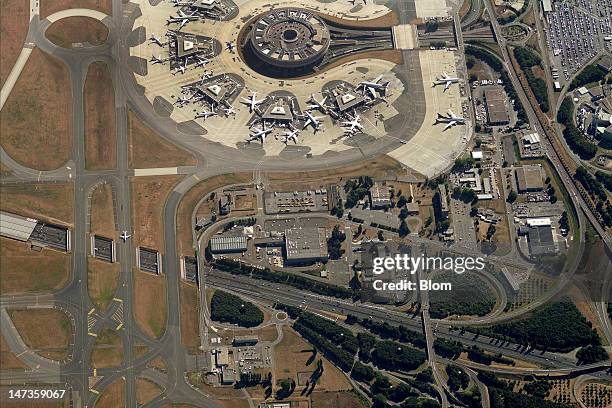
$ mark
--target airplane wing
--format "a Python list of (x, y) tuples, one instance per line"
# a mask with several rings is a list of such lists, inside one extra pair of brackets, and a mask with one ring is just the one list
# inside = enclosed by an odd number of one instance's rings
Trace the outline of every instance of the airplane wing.
[(455, 125), (456, 122), (454, 121), (450, 121), (443, 129), (443, 131), (445, 131), (454, 125)]
[(368, 87), (368, 89), (373, 98), (377, 98), (377, 97), (376, 93), (374, 89), (370, 87)]
[(445, 87), (443, 91), (446, 92), (444, 91), (448, 90), (452, 83), (451, 81), (446, 81)]

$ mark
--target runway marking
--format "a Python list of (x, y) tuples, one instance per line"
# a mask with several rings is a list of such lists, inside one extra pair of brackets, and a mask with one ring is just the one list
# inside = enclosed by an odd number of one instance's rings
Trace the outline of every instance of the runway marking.
[(88, 332), (88, 336), (89, 335), (93, 337), (97, 337), (97, 334), (96, 333)]
[(113, 300), (121, 303), (123, 302), (123, 300), (118, 298), (113, 298)]

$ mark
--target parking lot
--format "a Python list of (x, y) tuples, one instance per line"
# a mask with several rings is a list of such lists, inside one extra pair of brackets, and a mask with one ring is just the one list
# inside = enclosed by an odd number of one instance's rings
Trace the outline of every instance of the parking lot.
[(305, 212), (328, 212), (328, 199), (326, 189), (320, 190), (285, 192), (272, 192), (264, 194), (265, 210), (266, 214), (290, 213)]
[(612, 34), (612, 0), (575, 0), (571, 1), (559, 1), (553, 2), (553, 11), (546, 14), (546, 34), (548, 46), (555, 62), (555, 67), (560, 70), (559, 80), (564, 83), (589, 60), (605, 48), (605, 42), (604, 37)]

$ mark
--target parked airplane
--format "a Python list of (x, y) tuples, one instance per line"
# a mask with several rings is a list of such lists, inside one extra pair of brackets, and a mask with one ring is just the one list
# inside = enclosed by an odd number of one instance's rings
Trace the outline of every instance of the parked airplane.
[(180, 24), (178, 28), (178, 30), (182, 29), (188, 22), (198, 20), (199, 16), (195, 14), (191, 14), (187, 15), (183, 11), (179, 9), (178, 12), (178, 16), (171, 16), (167, 20), (167, 25), (172, 24)]
[(294, 143), (297, 144), (299, 133), (300, 132), (296, 129), (291, 130), (293, 131), (285, 131), (284, 134), (283, 139), (283, 143), (288, 144), (289, 141), (293, 140)]
[(190, 102), (191, 98), (187, 98), (179, 97), (174, 103), (175, 107), (177, 105), (182, 107)]
[(307, 109), (310, 110), (319, 110), (323, 113), (327, 113), (327, 106), (325, 106), (325, 103), (327, 99), (326, 95), (321, 101), (317, 100), (314, 94), (311, 94), (310, 98), (308, 101), (309, 104)]
[(260, 104), (266, 100), (264, 99), (266, 98), (257, 100), (256, 98), (257, 92), (253, 91), (251, 95), (250, 94), (247, 98), (241, 97), (242, 101), (240, 101), (248, 106), (249, 106), (249, 112), (253, 112), (256, 107)]
[(358, 88), (362, 88), (365, 92), (369, 92), (373, 98), (378, 98), (376, 91), (380, 91), (383, 96), (386, 94), (389, 84), (389, 82), (380, 83), (379, 81), (382, 79), (382, 74), (372, 81), (363, 81), (358, 84)]
[(458, 83), (460, 79), (456, 77), (451, 77), (445, 72), (443, 72), (442, 76), (436, 78), (436, 79), (433, 83), (434, 86), (439, 85), (445, 85), (443, 92), (444, 92), (454, 83)]
[(262, 145), (264, 144), (267, 136), (271, 131), (272, 133), (273, 128), (266, 128), (266, 124), (264, 121), (262, 129), (256, 128), (254, 128), (248, 140), (246, 141), (249, 143), (254, 140), (259, 139), (261, 140)]
[(349, 114), (350, 121), (343, 121), (341, 125), (347, 129), (344, 130), (348, 133), (354, 133), (359, 130), (363, 130), (363, 125), (360, 124), (361, 119), (359, 115), (360, 114), (354, 113), (354, 116), (351, 118)]
[(211, 116), (216, 116), (217, 114), (218, 113), (212, 110), (210, 111), (204, 110), (196, 114), (195, 118), (202, 118), (206, 119)]
[(164, 46), (168, 43), (166, 42), (162, 42), (160, 38), (158, 37), (153, 33), (152, 34), (149, 38), (150, 43), (154, 43), (160, 46)]
[(228, 52), (233, 52), (235, 47), (233, 43), (228, 41), (227, 43), (226, 41), (226, 50), (230, 51)]
[(149, 61), (153, 63), (151, 64), (160, 64), (165, 65), (165, 62), (168, 60), (164, 58), (160, 56), (161, 57), (156, 57), (154, 54)]
[(180, 65), (173, 70), (172, 74), (175, 75), (180, 71), (182, 75), (183, 74), (186, 72), (187, 68), (187, 61), (185, 61), (184, 65)]
[(122, 234), (120, 236), (121, 239), (125, 242), (132, 236), (126, 233), (128, 232), (124, 230)]
[(234, 106), (230, 105), (230, 106), (224, 109), (224, 112), (226, 116), (235, 115), (237, 112)]
[(208, 59), (200, 56), (196, 56), (197, 62), (196, 60), (195, 67), (200, 67), (204, 66), (210, 62)]
[(310, 125), (312, 126), (315, 132), (319, 129), (321, 124), (320, 120), (324, 118), (323, 116), (313, 116), (309, 111), (305, 111), (306, 118), (306, 122), (304, 124), (303, 129), (305, 129)]
[(449, 128), (458, 124), (465, 124), (466, 118), (456, 116), (450, 108), (447, 115), (443, 115), (438, 112), (435, 124), (442, 123), (446, 123), (446, 126), (443, 128), (443, 132)]

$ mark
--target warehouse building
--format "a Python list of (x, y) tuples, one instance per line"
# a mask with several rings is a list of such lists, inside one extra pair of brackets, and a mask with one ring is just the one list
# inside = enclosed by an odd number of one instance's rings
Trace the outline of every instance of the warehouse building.
[(34, 245), (41, 247), (48, 247), (65, 252), (71, 252), (71, 237), (70, 230), (64, 227), (25, 217), (19, 215), (6, 212), (0, 212), (0, 235), (12, 239), (24, 242), (30, 242)]
[(538, 191), (542, 190), (544, 186), (544, 182), (543, 171), (540, 165), (527, 165), (519, 168), (515, 171), (518, 189), (519, 192), (529, 192)]
[(38, 221), (30, 218), (20, 217), (22, 216), (4, 212), (0, 212), (0, 235), (9, 238), (25, 242), (29, 240), (38, 222)]
[(388, 208), (391, 204), (391, 196), (389, 187), (380, 183), (376, 182), (370, 189), (370, 200), (372, 209), (381, 209)]
[(318, 228), (312, 227), (310, 228), (293, 228), (285, 231), (285, 241), (286, 263), (295, 265), (298, 264), (309, 264), (327, 260), (328, 256), (326, 233), (325, 228)]
[(244, 236), (235, 236), (231, 237), (225, 236), (215, 237), (210, 240), (209, 245), (210, 249), (213, 254), (230, 253), (239, 253), (247, 251), (247, 238)]
[(488, 118), (488, 123), (495, 126), (508, 124), (510, 120), (507, 103), (507, 99), (503, 90), (501, 87), (495, 87), (493, 88), (488, 88), (484, 90), (484, 96)]

